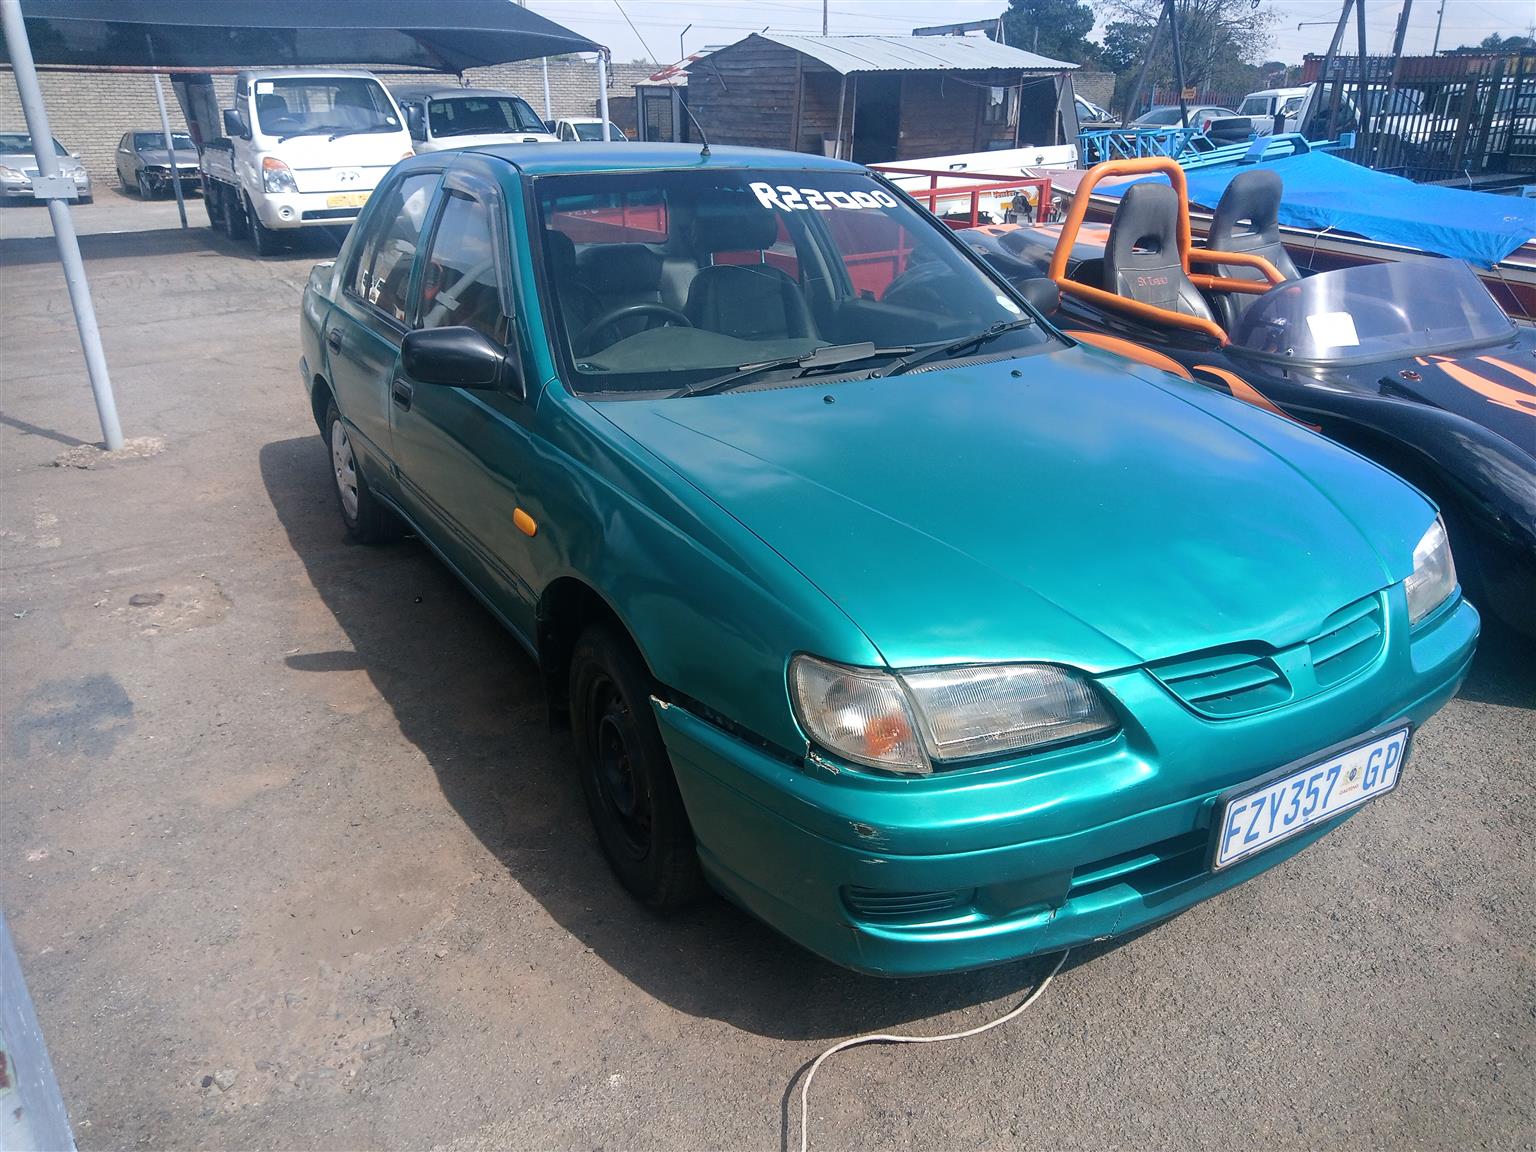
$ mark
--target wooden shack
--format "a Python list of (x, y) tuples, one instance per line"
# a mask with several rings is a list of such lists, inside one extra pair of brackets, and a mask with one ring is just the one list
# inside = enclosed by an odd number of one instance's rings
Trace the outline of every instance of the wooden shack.
[(1073, 141), (1076, 133), (1070, 75), (1075, 66), (978, 37), (810, 36), (762, 33), (714, 51), (688, 66), (687, 102), (711, 142), (823, 153), (874, 163)]

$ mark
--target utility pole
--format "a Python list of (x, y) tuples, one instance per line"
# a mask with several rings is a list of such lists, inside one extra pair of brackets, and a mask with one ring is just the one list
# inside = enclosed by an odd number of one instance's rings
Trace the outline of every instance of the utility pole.
[(119, 451), (124, 444), (97, 320), (68, 202), (77, 196), (72, 179), (62, 177), (19, 0), (0, 0), (0, 19), (18, 93), (40, 176), (34, 180), (34, 196), (46, 201), (80, 338), (105, 444), (107, 451)]
[(1432, 50), (1432, 55), (1438, 55), (1438, 45), (1441, 33), (1445, 4), (1443, 0), (1437, 12), (1436, 28)]
[(828, 0), (823, 0), (822, 5), (822, 34), (825, 38), (829, 33), (828, 12)]
[(687, 32), (692, 29), (691, 21), (679, 34), (679, 63), (684, 63), (687, 59), (687, 55), (684, 46), (684, 38)]

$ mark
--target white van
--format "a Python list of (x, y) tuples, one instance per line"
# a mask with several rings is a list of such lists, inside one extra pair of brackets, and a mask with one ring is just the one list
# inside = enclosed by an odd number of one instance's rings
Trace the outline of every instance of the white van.
[(1237, 111), (1238, 115), (1248, 117), (1257, 135), (1269, 135), (1275, 131), (1275, 116), (1285, 115), (1284, 133), (1299, 131), (1299, 115), (1310, 86), (1304, 86), (1268, 89), (1251, 93), (1245, 96)]
[(556, 139), (528, 102), (514, 92), (494, 89), (440, 86), (436, 87), (395, 87), (392, 92), (402, 109), (416, 151), (422, 153), (448, 149), (507, 143), (554, 143)]

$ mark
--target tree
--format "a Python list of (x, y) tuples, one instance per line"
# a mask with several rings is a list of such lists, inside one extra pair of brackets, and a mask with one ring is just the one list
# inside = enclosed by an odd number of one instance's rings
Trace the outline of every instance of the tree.
[[(1188, 86), (1245, 91), (1263, 78), (1257, 65), (1269, 45), (1275, 16), (1267, 9), (1261, 9), (1250, 0), (1176, 0), (1175, 9), (1178, 15), (1185, 81)], [(1162, 0), (1100, 0), (1102, 10), (1116, 18), (1106, 26), (1101, 59), (1118, 74), (1117, 99), (1126, 96), (1147, 52), (1163, 7)], [(1170, 36), (1165, 25), (1148, 70), (1144, 99), (1153, 87), (1171, 85), (1175, 80)]]
[(1088, 38), (1094, 27), (1095, 15), (1089, 4), (1073, 0), (1009, 0), (1009, 7), (1001, 16), (1006, 44), (1054, 59), (1081, 64), (1095, 62), (1098, 56), (1098, 46)]

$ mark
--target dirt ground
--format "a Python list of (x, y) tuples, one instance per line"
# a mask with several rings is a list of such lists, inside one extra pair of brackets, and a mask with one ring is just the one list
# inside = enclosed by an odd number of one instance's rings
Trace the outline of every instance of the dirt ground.
[[(335, 252), (324, 236), (268, 262), (211, 234), (197, 200), (190, 233), (176, 230), (174, 204), (140, 204), (105, 188), (77, 213), (125, 429), (139, 451), (104, 461), (72, 317), (41, 208), (0, 209), (0, 644), (5, 802), (0, 807), (0, 891), (82, 1148), (759, 1148), (797, 1146), (788, 1086), (807, 1061), (835, 1039), (875, 1029), (951, 1030), (988, 1020), (1025, 995), (1044, 963), (899, 984), (852, 975), (814, 959), (718, 900), (670, 923), (637, 909), (609, 877), (587, 826), (564, 737), (547, 730), (533, 665), (419, 544), (374, 550), (346, 545), (328, 487), (327, 458), (297, 383), (297, 304), (310, 264)], [(1402, 787), (1299, 857), (1151, 932), (1075, 956), (1042, 1000), (1014, 1024), (960, 1044), (856, 1050), (819, 1073), (812, 1100), (813, 1148), (1517, 1148), (1536, 1139), (1536, 858), (1529, 816), (1536, 777), (1536, 652), (1490, 636), (1461, 696), (1421, 732)]]

